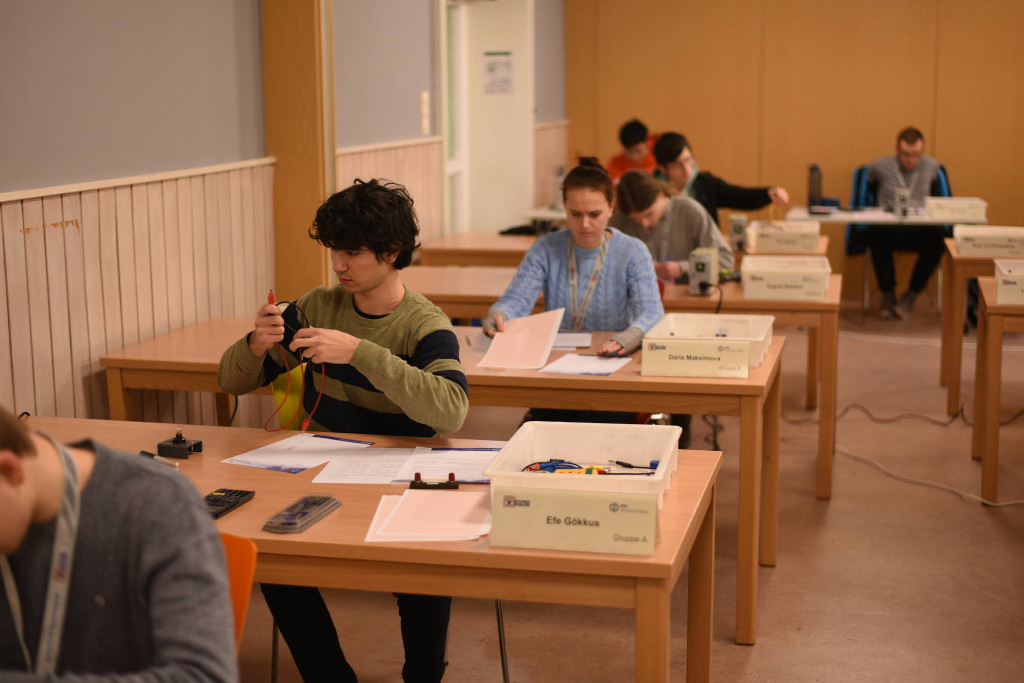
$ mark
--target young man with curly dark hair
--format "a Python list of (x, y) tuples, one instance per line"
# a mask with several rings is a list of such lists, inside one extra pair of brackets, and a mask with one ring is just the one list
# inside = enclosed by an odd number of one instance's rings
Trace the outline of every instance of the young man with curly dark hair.
[[(403, 186), (385, 181), (360, 181), (330, 197), (317, 211), (309, 236), (328, 249), (338, 285), (317, 288), (301, 297), (283, 311), (271, 302), (258, 309), (253, 331), (227, 349), (221, 360), (217, 381), (226, 392), (241, 395), (266, 384), (287, 370), (281, 352), (287, 355), (287, 368), (307, 361), (303, 407), (308, 418), (304, 425), (313, 430), (401, 436), (434, 436), (460, 429), (468, 408), (467, 380), (459, 359), (459, 344), (447, 316), (420, 294), (405, 289), (399, 271), (409, 265), (417, 245), (418, 227), (412, 199)], [(343, 654), (331, 616), (317, 588), (263, 584), (262, 591), (305, 681), (356, 682), (356, 675)], [(405, 652), (404, 681), (426, 682), (441, 681), (451, 600), (447, 597), (397, 594)]]

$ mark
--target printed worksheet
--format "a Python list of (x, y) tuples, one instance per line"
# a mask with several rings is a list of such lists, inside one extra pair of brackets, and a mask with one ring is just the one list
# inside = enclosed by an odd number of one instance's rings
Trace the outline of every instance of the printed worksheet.
[(221, 461), (226, 463), (290, 473), (298, 473), (327, 462), (334, 457), (371, 446), (372, 442), (360, 441), (318, 434), (299, 433), (290, 437)]

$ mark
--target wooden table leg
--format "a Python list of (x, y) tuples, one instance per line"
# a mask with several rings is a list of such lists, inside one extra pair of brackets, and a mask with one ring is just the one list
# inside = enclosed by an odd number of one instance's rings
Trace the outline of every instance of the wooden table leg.
[(638, 579), (636, 589), (635, 623), (636, 627), (636, 683), (668, 683), (670, 679), (670, 616), (671, 594), (665, 580), (645, 579)]
[(817, 498), (830, 499), (832, 487), (832, 475), (835, 446), (837, 385), (838, 341), (838, 313), (823, 313), (822, 317), (821, 338), (821, 383), (819, 411), (817, 477)]
[[(231, 415), (231, 408), (230, 395), (218, 392), (214, 393), (217, 419), (217, 424), (221, 426), (228, 426)], [(239, 399), (236, 397), (236, 401)]]
[(999, 423), (1001, 408), (1001, 367), (1004, 317), (1000, 315), (989, 315), (988, 320), (984, 352), (985, 357), (984, 368), (985, 372), (981, 380), (986, 394), (983, 424), (981, 494), (984, 499), (994, 502), (998, 500), (997, 485), (998, 481)]
[(952, 271), (949, 305), (948, 335), (949, 339), (947, 358), (947, 414), (956, 415), (960, 407), (961, 377), (963, 338), (963, 323), (966, 304), (966, 279), (963, 269), (955, 267)]
[(128, 390), (123, 386), (121, 368), (106, 368), (106, 374), (110, 419), (123, 421), (132, 419), (130, 398)]
[(781, 378), (782, 374), (780, 357), (779, 369), (770, 387), (764, 403), (762, 454), (759, 559), (759, 564), (765, 566), (775, 566), (777, 558), (779, 491), (779, 451), (781, 400)]
[(763, 438), (763, 426), (762, 403), (759, 397), (742, 397), (741, 402), (740, 418), (741, 422), (739, 477), (736, 621), (736, 643), (753, 645), (756, 641), (758, 548), (760, 530), (759, 523), (761, 464), (761, 446)]
[(952, 259), (947, 255), (941, 261), (942, 277), (942, 297), (946, 304), (942, 309), (941, 316), (940, 369), (939, 386), (946, 386), (948, 382), (949, 370), (949, 355), (951, 351), (951, 328), (952, 312), (954, 308), (952, 298)]
[(716, 501), (714, 487), (712, 487), (709, 505), (699, 531), (689, 555), (688, 574), (687, 645), (687, 683), (707, 683), (710, 679), (711, 656), (713, 632), (713, 592)]
[(986, 356), (985, 351), (988, 334), (988, 316), (986, 302), (979, 301), (974, 395), (974, 412), (972, 430), (972, 439), (971, 458), (980, 461), (984, 448), (985, 433), (984, 426), (987, 406), (986, 402), (987, 394), (984, 379), (986, 375)]
[(818, 404), (818, 396), (819, 374), (822, 370), (823, 357), (820, 352), (820, 329), (816, 327), (808, 327), (808, 350), (806, 381), (806, 391), (805, 408), (814, 409)]

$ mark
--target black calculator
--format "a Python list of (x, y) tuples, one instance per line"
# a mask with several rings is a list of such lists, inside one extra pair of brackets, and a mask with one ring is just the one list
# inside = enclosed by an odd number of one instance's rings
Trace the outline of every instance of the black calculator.
[(221, 488), (206, 495), (204, 499), (210, 512), (215, 519), (222, 516), (231, 510), (247, 502), (253, 498), (255, 492), (251, 490), (241, 490)]

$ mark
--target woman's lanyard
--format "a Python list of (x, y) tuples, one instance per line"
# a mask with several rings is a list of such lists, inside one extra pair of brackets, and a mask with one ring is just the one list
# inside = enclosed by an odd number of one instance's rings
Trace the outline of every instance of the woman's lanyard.
[(597, 258), (585, 289), (582, 301), (578, 301), (578, 269), (576, 263), (574, 241), (570, 235), (568, 242), (569, 291), (570, 305), (570, 313), (572, 317), (574, 331), (583, 330), (583, 322), (603, 267), (610, 239), (606, 237), (602, 242)]
[[(64, 488), (60, 513), (57, 519), (43, 618), (34, 673), (38, 675), (55, 674), (58, 660), (72, 566), (73, 553), (79, 517), (80, 501), (79, 481), (77, 465), (71, 455), (64, 446), (47, 436), (61, 455), (64, 474)], [(31, 656), (26, 644), (21, 606), (11, 567), (7, 557), (0, 555), (0, 570), (14, 623), (28, 671), (33, 672)]]

